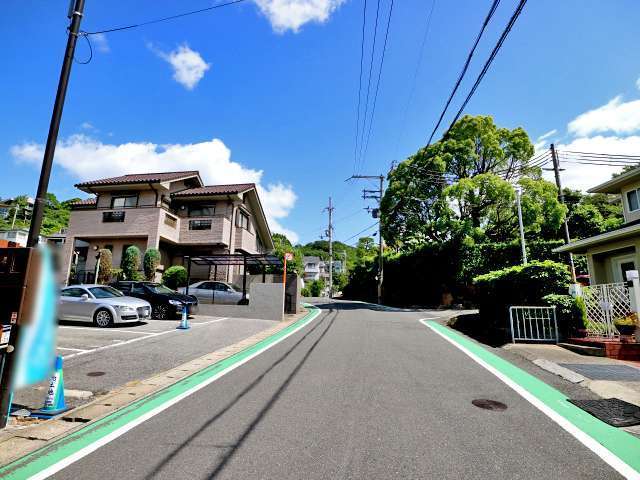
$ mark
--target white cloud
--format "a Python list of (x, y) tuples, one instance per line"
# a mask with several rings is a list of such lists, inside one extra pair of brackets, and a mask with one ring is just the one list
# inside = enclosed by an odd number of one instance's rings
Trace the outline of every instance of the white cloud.
[(95, 44), (96, 48), (99, 52), (106, 53), (110, 52), (110, 47), (108, 43), (107, 39), (105, 35), (101, 33), (90, 35), (92, 36), (88, 39)]
[(541, 141), (546, 139), (556, 134), (557, 133), (557, 129), (553, 129), (545, 133), (537, 138), (537, 141)]
[[(58, 142), (54, 162), (80, 181), (134, 173), (186, 170), (199, 170), (205, 184), (221, 184), (255, 182), (272, 230), (286, 234), (294, 244), (298, 239), (297, 234), (283, 227), (280, 222), (287, 217), (295, 205), (297, 197), (291, 186), (280, 183), (262, 185), (263, 171), (248, 168), (230, 159), (231, 153), (228, 147), (219, 139), (189, 144), (178, 144), (160, 145), (149, 142), (141, 143), (107, 144), (82, 134), (77, 134)], [(39, 165), (43, 157), (43, 146), (35, 143), (26, 143), (13, 146), (9, 151), (18, 162)]]
[(640, 129), (640, 100), (635, 100), (627, 102), (622, 102), (622, 96), (618, 95), (606, 104), (593, 110), (588, 111), (578, 116), (568, 124), (568, 129), (570, 133), (580, 136), (588, 136), (596, 133), (613, 132), (617, 134), (628, 134)]
[(88, 130), (95, 130), (95, 127), (89, 122), (84, 122), (80, 125), (81, 129)]
[(342, 5), (346, 0), (254, 0), (263, 14), (267, 17), (275, 31), (279, 33), (285, 32), (289, 30), (296, 32), (305, 24), (309, 22), (323, 23), (327, 21), (332, 13)]
[[(572, 151), (581, 152), (637, 155), (640, 151), (640, 136), (636, 135), (623, 137), (597, 135), (599, 136), (576, 138), (566, 144), (560, 144), (556, 146), (560, 154), (560, 164), (563, 169), (562, 176), (562, 184), (567, 187), (585, 191), (611, 178), (611, 174), (620, 172), (623, 167), (612, 167), (605, 165), (582, 164), (572, 163), (568, 160), (563, 158), (562, 151)], [(553, 172), (545, 172), (544, 177), (553, 181)]]
[(174, 72), (173, 77), (178, 83), (182, 85), (188, 90), (193, 90), (210, 68), (210, 64), (206, 63), (202, 57), (198, 52), (191, 49), (186, 43), (167, 53), (157, 48), (152, 44), (148, 42), (147, 47), (159, 57), (169, 63)]

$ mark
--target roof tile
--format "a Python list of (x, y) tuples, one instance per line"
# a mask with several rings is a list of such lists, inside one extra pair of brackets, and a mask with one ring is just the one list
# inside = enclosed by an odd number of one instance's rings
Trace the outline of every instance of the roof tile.
[(138, 174), (131, 174), (108, 178), (88, 181), (76, 184), (75, 187), (82, 187), (99, 186), (125, 184), (169, 181), (193, 175), (199, 175), (199, 171), (179, 171), (177, 172), (162, 172)]
[(256, 187), (254, 183), (242, 183), (244, 184), (213, 185), (183, 190), (172, 194), (172, 197), (182, 197), (197, 196), (223, 194), (235, 194), (243, 192)]

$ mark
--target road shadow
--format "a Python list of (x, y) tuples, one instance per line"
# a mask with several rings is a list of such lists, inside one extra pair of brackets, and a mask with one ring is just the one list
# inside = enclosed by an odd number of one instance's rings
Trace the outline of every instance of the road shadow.
[[(82, 327), (93, 326), (98, 330), (102, 328), (97, 326), (92, 322), (72, 321), (68, 320), (59, 320), (58, 323), (61, 326), (73, 326)], [(107, 328), (113, 329), (126, 328), (133, 326), (141, 326), (148, 325), (148, 322), (144, 321), (137, 322), (116, 323)]]
[(453, 309), (443, 309), (424, 307), (396, 307), (359, 301), (336, 299), (332, 301), (328, 299), (315, 299), (313, 302), (307, 302), (317, 307), (323, 309), (327, 309), (346, 310), (350, 311), (357, 310), (367, 310), (381, 312), (394, 312), (405, 313), (420, 312), (443, 311), (458, 311)]
[(247, 438), (277, 401), (305, 363), (313, 351), (332, 326), (339, 312), (333, 309), (326, 315), (290, 348), (220, 410), (203, 424), (183, 442), (159, 463), (153, 469), (146, 477), (150, 479), (156, 477), (178, 454), (192, 443), (202, 433), (210, 427), (233, 407), (239, 401), (252, 391), (268, 374), (289, 357), (294, 350), (312, 334), (329, 320), (327, 325), (319, 336), (305, 353), (303, 357), (290, 374), (259, 411), (235, 442), (225, 445), (224, 449), (228, 449), (211, 473), (209, 478), (215, 478), (225, 467)]

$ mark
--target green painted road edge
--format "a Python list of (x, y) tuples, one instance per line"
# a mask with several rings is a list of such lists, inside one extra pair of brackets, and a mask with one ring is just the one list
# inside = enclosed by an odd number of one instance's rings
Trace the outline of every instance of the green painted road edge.
[(449, 328), (434, 321), (426, 321), (429, 327), (475, 355), (521, 387), (587, 435), (604, 447), (634, 470), (640, 473), (640, 439), (622, 430), (604, 423), (567, 401), (568, 397), (539, 379), (489, 351), (482, 346)]
[(174, 384), (130, 404), (54, 442), (24, 456), (0, 468), (0, 477), (4, 480), (24, 480), (36, 475), (62, 461), (84, 448), (88, 447), (137, 419), (210, 379), (269, 346), (296, 330), (300, 329), (315, 319), (321, 313), (319, 308), (306, 304), (310, 311), (302, 318), (276, 333), (239, 352), (178, 381)]

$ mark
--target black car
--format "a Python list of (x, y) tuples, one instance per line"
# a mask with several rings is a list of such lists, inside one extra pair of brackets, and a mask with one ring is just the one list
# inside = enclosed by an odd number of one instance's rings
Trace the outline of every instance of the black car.
[(119, 290), (125, 295), (140, 298), (149, 302), (152, 307), (152, 318), (161, 319), (166, 319), (175, 318), (181, 316), (184, 307), (186, 304), (189, 314), (197, 313), (198, 309), (198, 301), (195, 296), (182, 294), (170, 289), (162, 284), (144, 281), (119, 281), (112, 284), (113, 287)]

